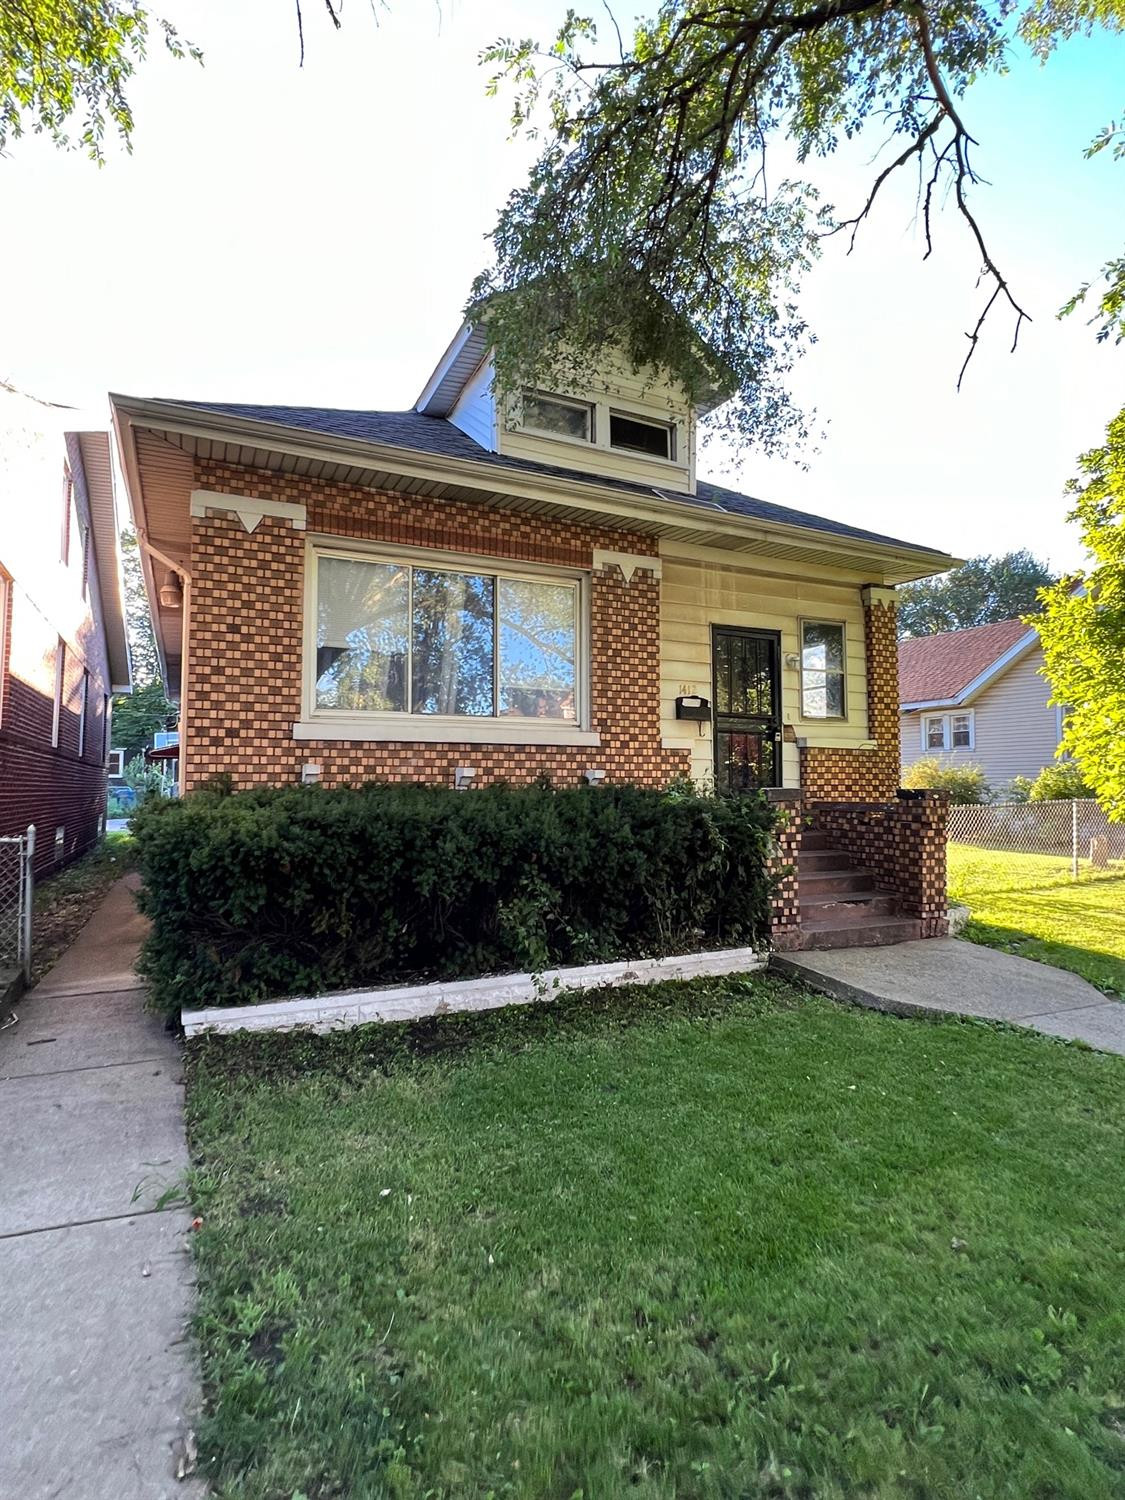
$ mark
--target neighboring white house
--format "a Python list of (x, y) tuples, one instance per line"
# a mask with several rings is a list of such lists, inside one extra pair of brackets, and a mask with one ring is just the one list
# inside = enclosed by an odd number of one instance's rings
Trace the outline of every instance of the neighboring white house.
[(998, 789), (1018, 775), (1032, 777), (1054, 760), (1062, 729), (1062, 709), (1048, 704), (1050, 685), (1041, 674), (1044, 660), (1037, 632), (1017, 619), (899, 642), (899, 670), (902, 769), (924, 756), (938, 756), (944, 763), (981, 765), (991, 786)]

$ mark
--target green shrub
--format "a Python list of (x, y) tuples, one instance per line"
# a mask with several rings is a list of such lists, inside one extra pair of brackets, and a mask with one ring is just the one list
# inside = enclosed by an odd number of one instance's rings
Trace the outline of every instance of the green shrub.
[(1094, 794), (1086, 784), (1078, 765), (1073, 759), (1064, 759), (1044, 767), (1031, 784), (1029, 791), (1029, 800), (1034, 802), (1061, 799), (1091, 799)]
[(1010, 781), (997, 795), (997, 800), (1003, 802), (1025, 804), (1029, 801), (1033, 783), (1031, 778), (1017, 774)]
[(425, 977), (461, 977), (684, 951), (756, 941), (767, 933), (771, 883), (765, 869), (776, 815), (764, 798), (716, 799), (678, 790), (662, 792), (623, 786), (571, 789), (494, 787), (465, 793), (434, 787), (373, 785), (357, 788), (291, 787), (230, 794), (218, 786), (178, 800), (151, 800), (138, 812), (134, 824), (143, 882), (140, 904), (153, 923), (141, 962), (161, 1010), (242, 1003)]
[(948, 792), (953, 804), (980, 804), (989, 801), (990, 791), (982, 766), (970, 763), (963, 764), (944, 762), (937, 756), (925, 756), (913, 763), (902, 777), (903, 788), (940, 790)]

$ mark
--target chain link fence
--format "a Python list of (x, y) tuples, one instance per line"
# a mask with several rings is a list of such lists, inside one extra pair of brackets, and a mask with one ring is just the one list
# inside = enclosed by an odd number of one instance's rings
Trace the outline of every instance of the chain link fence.
[(1104, 810), (1094, 799), (954, 805), (949, 810), (947, 830), (949, 840), (990, 850), (1063, 856), (1070, 860), (1075, 879), (1081, 868), (1100, 867), (1125, 859), (1125, 825), (1110, 823)]
[(33, 891), (32, 868), (35, 834), (33, 826), (24, 835), (0, 837), (0, 968), (16, 968), (22, 971), (25, 982), (29, 979), (31, 958), (31, 907)]

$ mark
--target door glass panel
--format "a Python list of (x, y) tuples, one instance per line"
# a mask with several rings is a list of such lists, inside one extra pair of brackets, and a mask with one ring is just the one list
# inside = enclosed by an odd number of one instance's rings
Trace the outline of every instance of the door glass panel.
[(774, 765), (774, 743), (771, 731), (726, 731), (720, 730), (718, 734), (717, 778), (720, 789), (730, 792), (744, 792), (775, 784)]
[(771, 716), (773, 711), (773, 687), (771, 673), (772, 643), (764, 638), (718, 634), (715, 639), (716, 667), (716, 711), (720, 714), (740, 718), (758, 718)]

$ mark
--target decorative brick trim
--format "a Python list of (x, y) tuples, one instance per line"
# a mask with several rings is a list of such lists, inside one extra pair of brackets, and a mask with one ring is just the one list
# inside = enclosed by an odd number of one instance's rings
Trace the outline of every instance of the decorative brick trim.
[[(229, 773), (237, 787), (297, 782), (305, 762), (319, 763), (321, 785), (371, 780), (451, 782), (457, 766), (475, 768), (475, 787), (497, 780), (527, 782), (546, 774), (561, 784), (579, 784), (590, 767), (604, 769), (607, 780), (657, 786), (690, 772), (690, 750), (663, 748), (660, 729), (659, 564), (651, 537), (636, 533), (487, 508), (478, 503), (435, 499), (316, 481), (206, 460), (197, 462), (196, 484), (211, 493), (205, 515), (192, 518), (191, 644), (184, 704), (185, 779), (188, 790), (219, 773)], [(305, 537), (268, 507), (277, 504), (304, 507), (310, 533), (578, 569), (590, 572), (591, 727), (602, 739), (597, 747), (402, 741), (295, 740), (292, 727), (300, 721)], [(216, 491), (263, 510), (259, 524), (249, 533), (234, 514), (216, 512)], [(632, 563), (630, 583), (620, 566), (595, 568), (595, 551)]]
[(803, 799), (800, 791), (775, 789), (769, 793), (769, 799), (779, 811), (779, 821), (766, 870), (776, 881), (771, 900), (770, 945), (776, 951), (793, 951), (799, 947), (801, 926), (798, 869), (803, 821)]

